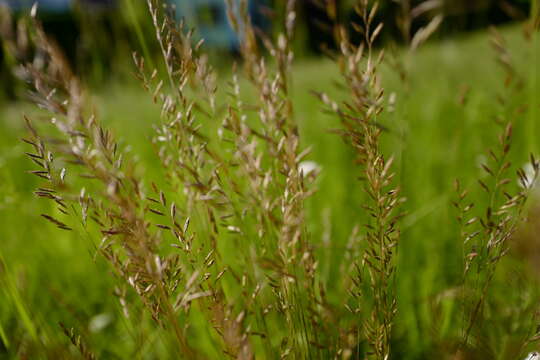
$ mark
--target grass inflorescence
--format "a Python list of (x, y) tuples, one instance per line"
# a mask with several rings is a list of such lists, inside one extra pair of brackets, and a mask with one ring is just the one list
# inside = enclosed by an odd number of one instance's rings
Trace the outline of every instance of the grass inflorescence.
[[(358, 24), (340, 24), (333, 0), (318, 2), (327, 12), (336, 49), (325, 48), (335, 75), (335, 88), (296, 88), (295, 54), (296, 0), (283, 3), (282, 23), (274, 34), (264, 33), (251, 24), (247, 1), (227, 0), (229, 21), (241, 40), (240, 57), (223, 75), (216, 70), (203, 44), (184, 23), (175, 21), (173, 9), (156, 0), (145, 1), (161, 60), (155, 67), (148, 54), (133, 53), (134, 75), (152, 102), (153, 135), (146, 139), (153, 152), (152, 172), (145, 170), (133, 148), (117, 137), (113, 128), (101, 120), (85, 84), (75, 75), (58, 45), (46, 35), (35, 15), (20, 20), (16, 33), (10, 25), (1, 30), (18, 75), (27, 82), (32, 102), (42, 109), (40, 117), (25, 116), (25, 152), (33, 167), (29, 172), (40, 181), (33, 195), (50, 203), (37, 226), (46, 227), (44, 220), (58, 229), (89, 240), (89, 248), (97, 263), (104, 260), (110, 280), (109, 294), (115, 300), (114, 316), (122, 319), (122, 335), (130, 339), (128, 351), (138, 357), (269, 359), (374, 359), (438, 357), (452, 359), (523, 358), (537, 344), (538, 289), (534, 279), (526, 278), (516, 297), (505, 302), (499, 290), (509, 261), (519, 259), (511, 250), (531, 221), (528, 199), (534, 198), (540, 163), (524, 146), (514, 147), (521, 120), (534, 104), (527, 104), (528, 80), (515, 63), (503, 34), (492, 28), (490, 41), (502, 73), (502, 91), (493, 95), (492, 125), (499, 133), (498, 138), (486, 138), (487, 154), (478, 156), (478, 172), (464, 180), (459, 172), (453, 174), (456, 194), (441, 201), (453, 205), (458, 221), (440, 217), (437, 227), (451, 229), (457, 263), (462, 263), (456, 275), (418, 305), (414, 287), (402, 290), (417, 279), (406, 262), (413, 235), (437, 239), (438, 233), (421, 231), (422, 218), (442, 209), (429, 203), (419, 205), (411, 184), (420, 180), (406, 166), (409, 154), (405, 145), (418, 135), (404, 123), (410, 115), (400, 106), (401, 98), (415, 98), (414, 75), (409, 61), (443, 21), (442, 14), (435, 14), (416, 33), (411, 33), (413, 19), (432, 10), (429, 3), (413, 9), (404, 1), (400, 28), (409, 48), (387, 55), (378, 40), (384, 25), (377, 20), (378, 2), (360, 0), (355, 9)], [(55, 331), (65, 335), (64, 342), (38, 335), (12, 275), (1, 260), (0, 281), (28, 334), (12, 353), (27, 356), (42, 353), (54, 358), (107, 358), (107, 353), (93, 347), (93, 335), (111, 321), (107, 313), (93, 317), (87, 330), (70, 300), (68, 290), (49, 290), (75, 324), (59, 321)], [(326, 170), (312, 160), (319, 144), (306, 142), (301, 120), (306, 111), (296, 99), (298, 91), (308, 93), (334, 132), (346, 143), (349, 163), (345, 173), (320, 175)], [(325, 176), (354, 187), (355, 207), (345, 209), (353, 214), (355, 226), (333, 232), (329, 211), (311, 218)], [(383, 78), (387, 67), (397, 71), (401, 84), (390, 90)], [(456, 103), (457, 111), (467, 112), (470, 88), (464, 85)], [(9, 353), (16, 345), (0, 322), (0, 341)], [(421, 340), (406, 332), (410, 327), (423, 332)], [(512, 163), (511, 158), (529, 162), (526, 168)]]

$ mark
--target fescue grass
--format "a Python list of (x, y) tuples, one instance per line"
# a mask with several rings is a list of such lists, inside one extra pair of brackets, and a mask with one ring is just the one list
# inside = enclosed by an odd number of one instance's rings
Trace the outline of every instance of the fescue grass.
[[(399, 223), (400, 232), (396, 263), (395, 293), (397, 313), (392, 322), (391, 359), (447, 358), (452, 359), (517, 359), (536, 348), (535, 339), (539, 293), (535, 258), (529, 255), (540, 248), (539, 240), (520, 231), (508, 240), (510, 251), (495, 270), (482, 318), (471, 317), (461, 298), (464, 261), (473, 249), (463, 244), (457, 211), (452, 204), (457, 198), (455, 180), (470, 191), (467, 198), (484, 217), (488, 202), (478, 181), (489, 182), (489, 176), (481, 166), (489, 161), (488, 148), (499, 149), (498, 136), (505, 129), (494, 122), (498, 117), (513, 122), (510, 174), (527, 164), (530, 153), (539, 154), (536, 134), (539, 105), (538, 41), (530, 43), (522, 39), (520, 26), (502, 30), (517, 76), (525, 81), (522, 90), (516, 91), (504, 86), (505, 72), (496, 62), (497, 54), (491, 49), (487, 32), (427, 45), (413, 53), (401, 49), (398, 55), (410, 74), (405, 83), (387, 63), (380, 65), (386, 110), (378, 120), (388, 130), (382, 131), (380, 152), (393, 158), (394, 181), (406, 201), (401, 207), (405, 214)], [(20, 113), (26, 113), (37, 124), (51, 116), (22, 104), (3, 107), (0, 149), (0, 218), (1, 258), (0, 337), (5, 357), (71, 358), (79, 355), (67, 345), (72, 339), (88, 358), (87, 348), (99, 358), (154, 358), (175, 357), (171, 331), (159, 329), (132, 292), (120, 297), (123, 282), (111, 277), (112, 269), (97, 252), (101, 238), (91, 231), (63, 232), (39, 215), (50, 214), (68, 221), (50, 203), (31, 194), (42, 183), (26, 173), (33, 165), (23, 157), (30, 148), (19, 139), (29, 137)], [(310, 91), (324, 92), (337, 99), (350, 99), (350, 94), (334, 88), (340, 74), (334, 62), (319, 59), (298, 61), (289, 72), (292, 76), (289, 99), (292, 103), (300, 134), (300, 149), (313, 148), (308, 158), (320, 165), (320, 174), (313, 185), (318, 191), (306, 201), (304, 226), (315, 257), (319, 261), (316, 278), (325, 286), (327, 301), (335, 307), (347, 304), (342, 286), (355, 273), (345, 272), (342, 265), (349, 261), (347, 247), (355, 226), (362, 226), (368, 221), (364, 205), (369, 201), (358, 178), (362, 176), (355, 151), (329, 130), (342, 128), (339, 117), (322, 111), (325, 107)], [(158, 189), (166, 189), (168, 200), (160, 198), (160, 191), (151, 196), (169, 208), (176, 195), (155, 151), (153, 125), (160, 122), (160, 109), (136, 81), (130, 84), (113, 84), (98, 94), (91, 94), (96, 115), (130, 149), (126, 156), (136, 158), (136, 174), (144, 179), (149, 194), (153, 181)], [(216, 335), (209, 337), (202, 303), (190, 310), (189, 344), (206, 358), (224, 358)], [(287, 349), (277, 342), (278, 335), (260, 339), (253, 335), (252, 349), (262, 358), (276, 358)], [(219, 252), (227, 262), (246, 255), (250, 238), (240, 239), (238, 245), (232, 245), (235, 235), (225, 234)], [(242, 294), (232, 274), (222, 291), (241, 305)], [(226, 102), (231, 74), (228, 70), (219, 77), (218, 103)], [(216, 141), (221, 118), (204, 120), (203, 133)], [(291, 339), (293, 358), (308, 357), (304, 339)], [(257, 101), (247, 80), (239, 81), (245, 103)], [(479, 326), (472, 331), (473, 340), (461, 345), (468, 318)], [(279, 328), (277, 319), (268, 333), (297, 335), (296, 329)], [(254, 216), (248, 223), (234, 225), (255, 232), (259, 224)], [(194, 219), (197, 233), (212, 239), (211, 232)], [(359, 307), (370, 307), (373, 301), (368, 289)], [(365, 248), (364, 227), (361, 227), (357, 252)], [(340, 308), (344, 323), (354, 322), (354, 316)], [(516, 176), (509, 175), (511, 188), (518, 188)], [(335, 349), (311, 357), (329, 358)], [(364, 349), (367, 344), (352, 339), (353, 345)], [(243, 309), (239, 306), (231, 317), (237, 318)], [(390, 94), (395, 92), (395, 104), (389, 104)], [(64, 324), (69, 339), (58, 324)], [(332, 338), (336, 333), (318, 334)], [(237, 176), (240, 183), (248, 179)], [(130, 319), (123, 315), (130, 310)]]

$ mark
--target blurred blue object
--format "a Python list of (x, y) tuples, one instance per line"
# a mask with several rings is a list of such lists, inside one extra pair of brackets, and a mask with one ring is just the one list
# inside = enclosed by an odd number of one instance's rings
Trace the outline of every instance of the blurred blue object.
[(71, 10), (71, 6), (72, 0), (0, 0), (0, 5), (6, 5), (14, 11), (21, 11), (26, 10), (32, 7), (34, 3), (38, 2), (38, 7), (39, 11), (61, 13), (67, 12)]
[(187, 25), (196, 29), (197, 36), (204, 39), (206, 45), (212, 47), (234, 49), (238, 48), (239, 44), (239, 40), (234, 31), (231, 27), (228, 20), (225, 3), (223, 0), (168, 0), (176, 6), (176, 14), (178, 19), (184, 19)]
[[(184, 19), (188, 27), (196, 29), (196, 37), (200, 39), (204, 39), (206, 46), (213, 48), (218, 48), (236, 51), (240, 45), (240, 41), (237, 35), (230, 25), (228, 19), (226, 6), (224, 0), (165, 0), (176, 7), (176, 16), (178, 20)], [(0, 5), (6, 5), (16, 12), (29, 10), (36, 1), (38, 4), (38, 13), (70, 13), (77, 0), (74, 0), (0, 0)], [(249, 10), (252, 21), (255, 26), (262, 29), (267, 27), (265, 21), (260, 12), (260, 8), (266, 4), (268, 0), (249, 0)], [(113, 8), (115, 3), (119, 3), (119, 0), (78, 0), (83, 4), (91, 6), (87, 10), (94, 8), (98, 5), (104, 9)], [(233, 0), (239, 6), (239, 0)], [(143, 0), (134, 0), (143, 3)]]
[[(240, 44), (239, 38), (230, 25), (227, 15), (227, 9), (224, 0), (170, 0), (168, 1), (176, 6), (176, 15), (178, 20), (183, 19), (188, 26), (196, 29), (196, 35), (200, 38), (204, 39), (206, 45), (210, 47), (234, 50), (238, 49)], [(266, 28), (259, 10), (263, 6), (268, 2), (265, 0), (249, 0), (249, 10), (252, 21), (254, 25), (260, 28)], [(239, 5), (239, 0), (235, 0), (236, 4)]]

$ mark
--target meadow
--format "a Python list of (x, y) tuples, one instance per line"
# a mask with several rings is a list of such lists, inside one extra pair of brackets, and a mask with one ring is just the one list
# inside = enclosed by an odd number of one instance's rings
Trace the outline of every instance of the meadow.
[[(506, 122), (513, 122), (509, 152), (508, 191), (520, 191), (518, 169), (526, 169), (531, 154), (540, 154), (539, 123), (540, 117), (540, 42), (537, 35), (527, 41), (519, 24), (499, 29), (500, 36), (486, 31), (430, 41), (414, 51), (404, 47), (388, 53), (379, 68), (384, 95), (384, 110), (376, 121), (381, 124), (380, 151), (388, 159), (393, 156), (392, 172), (403, 199), (395, 258), (395, 273), (389, 276), (397, 303), (391, 329), (390, 359), (522, 359), (531, 351), (539, 349), (537, 333), (540, 292), (540, 241), (538, 237), (540, 197), (533, 187), (515, 230), (504, 240), (504, 257), (499, 260), (469, 342), (460, 346), (467, 317), (462, 296), (465, 261), (483, 245), (464, 244), (463, 229), (458, 220), (463, 208), (455, 208), (461, 191), (456, 191), (456, 180), (469, 191), (466, 202), (474, 202), (478, 218), (483, 217), (491, 200), (482, 187), (491, 187), (489, 171), (482, 165), (490, 163), (489, 149), (500, 148), (500, 133), (507, 134)], [(34, 166), (25, 154), (32, 148), (20, 139), (29, 137), (23, 113), (39, 128), (52, 116), (27, 101), (0, 103), (0, 358), (51, 359), (91, 358), (89, 352), (102, 359), (151, 359), (178, 358), (169, 329), (158, 326), (135, 293), (129, 292), (100, 252), (100, 232), (77, 225), (76, 219), (62, 218), (74, 231), (62, 231), (40, 214), (62, 216), (51, 202), (33, 195), (43, 180), (28, 173)], [(332, 308), (341, 308), (346, 305), (352, 269), (344, 266), (366, 246), (364, 223), (371, 221), (365, 206), (370, 201), (361, 180), (363, 165), (354, 149), (335, 132), (342, 127), (340, 120), (316, 95), (321, 91), (336, 99), (348, 99), (335, 62), (319, 58), (298, 59), (289, 70), (291, 85), (287, 91), (299, 129), (299, 149), (312, 149), (305, 159), (319, 174), (313, 181), (314, 194), (305, 200), (302, 230), (311, 245), (317, 262), (317, 280)], [(85, 90), (91, 103), (90, 108), (136, 163), (136, 175), (143, 179), (150, 194), (153, 182), (170, 197), (160, 203), (189, 202), (180, 192), (161, 163), (154, 139), (161, 110), (136, 78)], [(227, 358), (200, 309), (206, 305), (194, 305), (188, 317), (193, 326), (185, 330), (190, 346), (200, 351), (199, 358)], [(229, 233), (220, 232), (220, 261), (234, 263), (234, 258), (254, 251), (245, 241), (256, 241), (257, 218), (247, 216), (239, 226), (253, 235), (233, 243), (235, 228), (228, 225)], [(275, 320), (265, 338), (250, 335), (254, 354), (231, 357), (269, 359), (286, 357), (280, 320)], [(289, 358), (363, 358), (364, 345), (355, 344), (357, 351), (343, 353), (298, 341), (299, 347)], [(232, 70), (221, 64), (216, 97), (218, 107), (227, 102)], [(226, 110), (217, 110), (216, 115), (200, 120), (205, 136), (215, 141)], [(227, 298), (236, 299), (242, 294), (235, 282), (243, 282), (231, 275), (224, 289)], [(85, 350), (77, 351), (59, 324), (75, 329), (74, 344), (80, 334)], [(256, 102), (247, 79), (239, 82), (246, 103)], [(198, 221), (193, 215), (194, 233), (205, 236), (205, 220)], [(497, 51), (492, 44), (495, 35), (504, 38), (504, 48)], [(366, 289), (365, 308), (374, 306), (370, 291)], [(302, 355), (302, 345), (314, 352)], [(356, 315), (338, 311), (343, 317), (352, 318)], [(173, 241), (160, 233), (166, 244)], [(241, 314), (241, 304), (232, 312)]]

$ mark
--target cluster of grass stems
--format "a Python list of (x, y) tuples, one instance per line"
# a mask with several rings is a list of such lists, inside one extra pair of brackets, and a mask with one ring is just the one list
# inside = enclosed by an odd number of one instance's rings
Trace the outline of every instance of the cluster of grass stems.
[[(363, 38), (358, 44), (350, 40), (349, 27), (338, 23), (333, 1), (319, 2), (328, 12), (337, 48), (330, 53), (341, 73), (342, 100), (334, 100), (322, 90), (312, 92), (332, 120), (342, 124), (336, 131), (357, 155), (353, 175), (366, 196), (360, 211), (365, 222), (353, 231), (340, 267), (341, 278), (331, 280), (339, 296), (327, 296), (328, 281), (320, 273), (320, 252), (306, 226), (305, 202), (316, 190), (317, 170), (303, 167), (311, 149), (302, 147), (299, 132), (292, 100), (293, 41), (296, 17), (294, 0), (286, 1), (282, 30), (274, 36), (258, 32), (250, 23), (246, 1), (227, 1), (229, 20), (241, 39), (241, 61), (235, 65), (225, 91), (218, 92), (218, 77), (200, 43), (158, 0), (146, 0), (164, 66), (150, 67), (143, 56), (133, 53), (136, 75), (157, 106), (153, 147), (163, 170), (159, 178), (142, 172), (128, 146), (122, 145), (92, 112), (85, 89), (54, 42), (48, 39), (35, 17), (21, 19), (18, 32), (3, 35), (11, 55), (21, 63), (16, 72), (33, 87), (31, 99), (50, 114), (46, 127), (27, 118), (29, 158), (37, 167), (30, 172), (44, 181), (34, 193), (53, 202), (56, 210), (41, 216), (60, 229), (86, 234), (95, 241), (95, 252), (106, 259), (118, 284), (115, 291), (125, 319), (137, 323), (150, 316), (168, 353), (174, 358), (299, 359), (391, 359), (394, 324), (399, 310), (396, 293), (397, 252), (400, 247), (400, 220), (404, 213), (393, 157), (383, 153), (381, 142), (387, 131), (379, 119), (389, 101), (381, 84), (379, 67), (384, 60), (384, 50), (374, 45), (383, 25), (376, 22), (377, 3), (360, 0), (355, 9), (361, 22), (351, 27)], [(488, 199), (480, 209), (467, 200), (467, 192), (456, 180), (456, 205), (463, 244), (463, 280), (461, 286), (461, 333), (444, 358), (467, 359), (480, 345), (489, 291), (498, 264), (508, 251), (508, 244), (524, 219), (526, 206), (540, 163), (531, 155), (532, 176), (520, 169), (514, 178), (507, 158), (512, 142), (512, 126), (517, 105), (501, 102), (500, 137), (482, 166), (490, 178), (478, 180)], [(513, 67), (501, 35), (493, 30), (493, 46), (506, 74), (506, 91), (519, 92), (523, 84)], [(96, 358), (76, 329), (60, 326), (84, 359)], [(443, 19), (435, 17), (431, 23), (409, 39), (412, 49), (421, 45)], [(525, 354), (536, 339), (534, 335), (524, 340), (520, 355)], [(217, 137), (209, 133), (217, 124)]]

